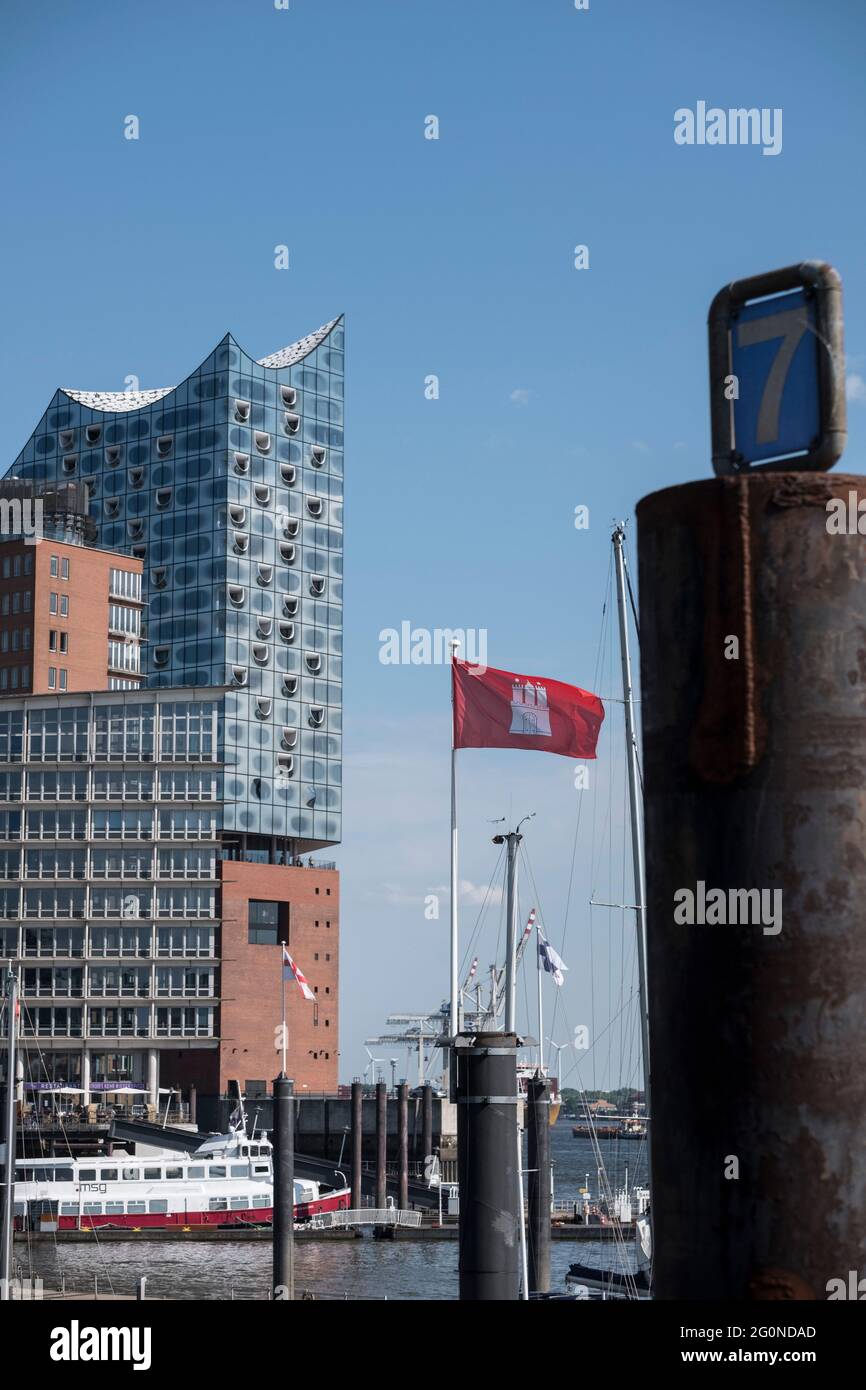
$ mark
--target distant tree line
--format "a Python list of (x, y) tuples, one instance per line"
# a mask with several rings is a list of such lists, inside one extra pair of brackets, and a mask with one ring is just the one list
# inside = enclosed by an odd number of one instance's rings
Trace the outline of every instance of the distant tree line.
[(628, 1111), (634, 1102), (643, 1102), (645, 1097), (643, 1092), (632, 1088), (624, 1087), (611, 1091), (595, 1090), (589, 1090), (582, 1092), (572, 1088), (564, 1087), (561, 1092), (564, 1105), (569, 1110), (580, 1110), (585, 1100), (588, 1104), (598, 1100), (604, 1100), (612, 1104), (619, 1110)]

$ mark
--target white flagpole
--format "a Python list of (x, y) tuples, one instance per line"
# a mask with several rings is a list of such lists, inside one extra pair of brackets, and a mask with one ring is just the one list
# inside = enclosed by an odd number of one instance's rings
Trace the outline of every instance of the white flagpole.
[(452, 638), (449, 643), (451, 652), (452, 706), (451, 772), (451, 855), (450, 878), (450, 1033), (455, 1038), (460, 1029), (459, 947), (458, 916), (458, 840), (456, 786), (456, 755), (454, 731), (454, 676), (453, 665), (460, 642)]
[(287, 1031), (286, 1016), (285, 993), (285, 974), (286, 964), (284, 952), (281, 951), (281, 998), (282, 1020), (281, 1038), (282, 1046), (282, 1076), (287, 1078)]
[(538, 1024), (538, 1067), (540, 1073), (543, 1066), (543, 1037), (542, 979), (541, 952), (541, 931), (540, 918), (536, 917), (536, 926), (537, 994)]

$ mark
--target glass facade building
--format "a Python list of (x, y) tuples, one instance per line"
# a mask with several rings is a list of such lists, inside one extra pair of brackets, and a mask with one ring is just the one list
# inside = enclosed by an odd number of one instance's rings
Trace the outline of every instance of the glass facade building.
[(142, 652), (144, 683), (149, 689), (210, 686), (222, 691), (225, 747), (220, 828), (237, 843), (238, 856), (285, 862), (305, 851), (341, 840), (344, 325), (340, 317), (293, 345), (257, 362), (228, 334), (195, 372), (173, 389), (105, 393), (59, 389), (9, 473), (43, 487), (73, 481), (85, 483), (97, 546), (135, 556), (143, 561), (146, 634)]
[[(341, 839), (344, 327), (341, 319), (257, 362), (229, 336), (177, 388), (117, 392), (58, 390), (0, 487), (0, 597), (9, 600), (9, 655), (19, 679), (0, 690), (0, 958), (12, 961), (20, 978), (26, 1083), (71, 1082), (84, 1096), (121, 1080), (157, 1099), (160, 1089), (213, 1096), (266, 1085), (277, 1069), (273, 1033), (282, 1016), (282, 946), (292, 949), (311, 984), (315, 1003), (292, 991), (286, 1003), (294, 1075), (302, 1088), (333, 1090), (337, 1082), (339, 885), (335, 864), (308, 855)], [(35, 547), (27, 507), (41, 504), (45, 522)]]

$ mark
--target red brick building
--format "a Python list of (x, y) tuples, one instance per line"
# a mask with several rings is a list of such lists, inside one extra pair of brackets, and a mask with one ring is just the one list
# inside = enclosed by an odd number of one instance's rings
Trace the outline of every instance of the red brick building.
[(138, 687), (141, 682), (140, 665), (142, 561), (116, 552), (41, 538), (32, 543), (16, 539), (0, 543), (0, 694), (19, 692), (36, 694)]
[(220, 860), (220, 990), (218, 1018), (218, 1050), (163, 1052), (160, 1071), (161, 1084), (185, 1090), (194, 1083), (202, 1094), (235, 1094), (235, 1082), (247, 1096), (270, 1091), (281, 1066), (279, 1030), (282, 1016), (282, 946), (284, 942), (316, 995), (316, 1003), (307, 1002), (294, 980), (285, 981), (289, 1069), (297, 1092), (336, 1092), (338, 1072), (339, 876), (337, 870)]

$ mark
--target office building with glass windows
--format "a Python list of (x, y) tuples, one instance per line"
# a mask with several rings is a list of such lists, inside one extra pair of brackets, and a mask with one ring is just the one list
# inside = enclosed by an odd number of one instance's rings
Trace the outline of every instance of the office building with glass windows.
[[(17, 591), (33, 615), (16, 687), (0, 687), (0, 836), (3, 954), (21, 967), (24, 1029), (32, 1079), (63, 1080), (74, 1086), (146, 1085), (153, 1103), (160, 1087), (220, 1094), (233, 1082), (257, 1089), (279, 1071), (280, 963), (285, 942), (316, 991), (315, 1005), (289, 990), (290, 1069), (300, 1089), (334, 1090), (337, 1076), (338, 876), (333, 865), (308, 857), (341, 839), (343, 324), (340, 318), (278, 353), (254, 362), (229, 335), (179, 387), (117, 392), (59, 390), (0, 488), (46, 497), (52, 524), (40, 538), (14, 536), (0, 544), (0, 638)], [(70, 502), (58, 521), (56, 497)]]

